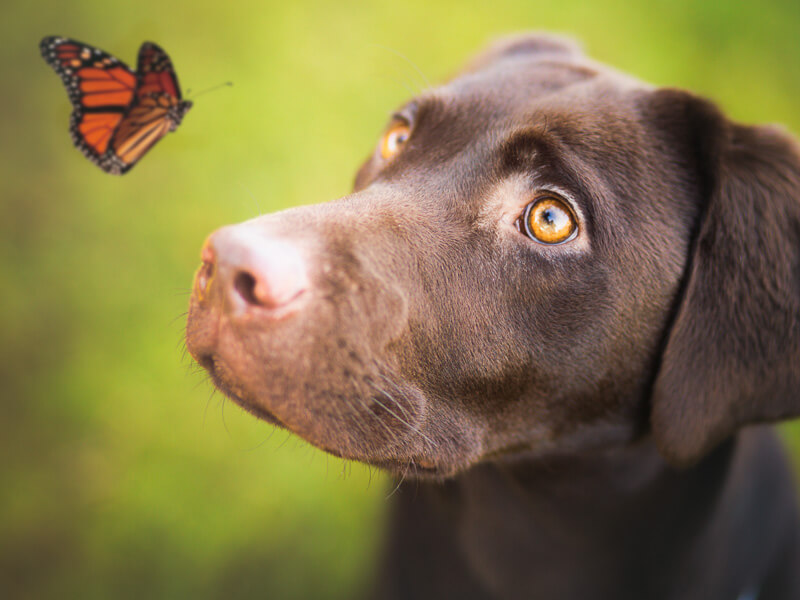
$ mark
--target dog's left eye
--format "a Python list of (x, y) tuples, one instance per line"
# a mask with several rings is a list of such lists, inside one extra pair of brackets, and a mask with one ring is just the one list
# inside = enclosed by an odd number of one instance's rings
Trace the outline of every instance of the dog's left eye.
[(410, 126), (405, 120), (396, 120), (390, 126), (382, 138), (380, 145), (380, 152), (383, 159), (387, 160), (398, 154), (410, 136)]

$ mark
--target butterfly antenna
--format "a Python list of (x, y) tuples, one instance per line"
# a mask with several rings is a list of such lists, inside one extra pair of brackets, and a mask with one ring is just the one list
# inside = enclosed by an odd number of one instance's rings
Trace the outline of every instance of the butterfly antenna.
[[(195, 98), (201, 95), (218, 89), (222, 87), (232, 87), (233, 83), (231, 82), (225, 82), (202, 90), (196, 93), (193, 97)], [(187, 89), (186, 95), (188, 99), (191, 93), (191, 89)]]

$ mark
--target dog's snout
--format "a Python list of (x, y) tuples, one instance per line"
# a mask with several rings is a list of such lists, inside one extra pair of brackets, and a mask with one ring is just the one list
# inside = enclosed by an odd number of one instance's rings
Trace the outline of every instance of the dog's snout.
[(216, 231), (206, 241), (201, 254), (203, 264), (197, 277), (196, 292), (200, 299), (215, 297), (221, 301), (226, 312), (236, 315), (243, 315), (259, 309), (270, 309), (284, 314), (285, 310), (295, 305), (310, 287), (306, 262), (295, 244), (287, 240), (275, 237), (241, 226), (229, 226)]

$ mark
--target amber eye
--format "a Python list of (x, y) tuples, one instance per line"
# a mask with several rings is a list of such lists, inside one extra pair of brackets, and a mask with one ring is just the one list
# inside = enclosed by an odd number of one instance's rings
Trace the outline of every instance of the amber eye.
[(395, 156), (402, 148), (410, 136), (410, 127), (408, 123), (397, 119), (389, 128), (382, 138), (380, 145), (380, 152), (383, 159), (387, 160)]
[(577, 224), (572, 212), (564, 201), (548, 195), (533, 202), (527, 206), (522, 217), (522, 230), (532, 239), (547, 244), (558, 244), (572, 239), (577, 234)]

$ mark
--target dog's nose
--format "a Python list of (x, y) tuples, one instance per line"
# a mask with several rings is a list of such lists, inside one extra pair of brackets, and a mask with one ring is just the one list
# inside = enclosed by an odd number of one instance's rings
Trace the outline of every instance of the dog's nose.
[(299, 300), (309, 288), (306, 263), (298, 249), (292, 242), (265, 234), (240, 225), (235, 225), (219, 229), (208, 238), (201, 253), (203, 264), (197, 278), (196, 293), (200, 299), (215, 297), (221, 300), (226, 312), (236, 315), (244, 315), (258, 309), (272, 309), (275, 315), (283, 314)]

